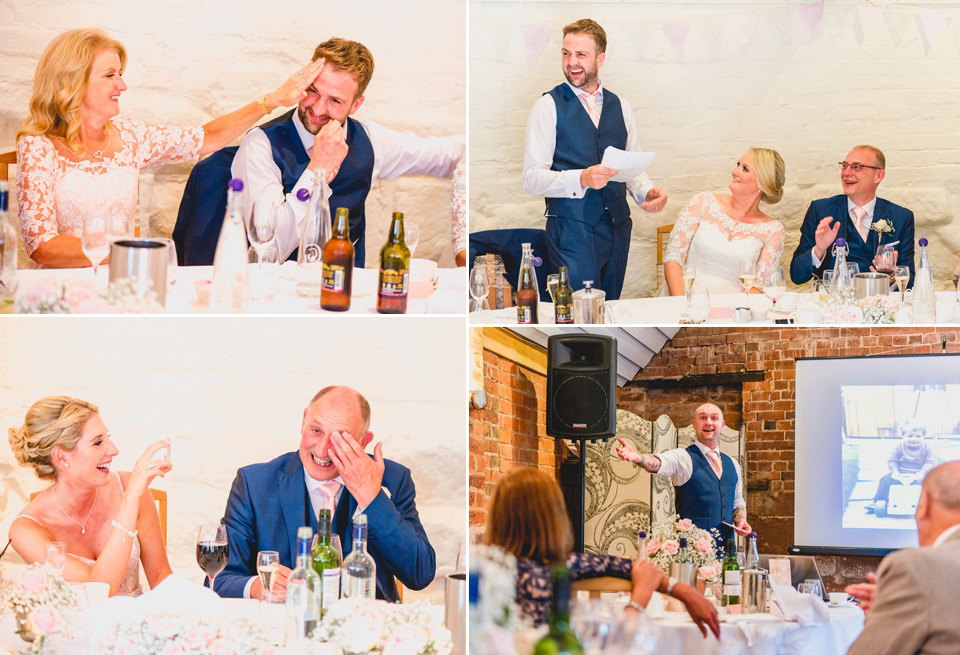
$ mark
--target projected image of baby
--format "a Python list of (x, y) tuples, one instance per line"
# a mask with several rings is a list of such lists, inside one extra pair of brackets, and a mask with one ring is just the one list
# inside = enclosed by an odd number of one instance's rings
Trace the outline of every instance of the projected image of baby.
[(925, 426), (916, 422), (901, 425), (902, 440), (894, 446), (887, 463), (889, 472), (879, 480), (873, 503), (866, 506), (866, 510), (881, 516), (886, 514), (890, 499), (891, 485), (915, 485), (918, 491), (923, 478), (937, 464), (933, 447), (926, 441), (927, 431)]

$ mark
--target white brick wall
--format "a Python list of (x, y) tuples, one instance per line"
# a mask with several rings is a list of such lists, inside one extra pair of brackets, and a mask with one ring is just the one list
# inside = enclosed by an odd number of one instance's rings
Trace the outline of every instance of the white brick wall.
[[(0, 0), (0, 152), (14, 149), (15, 134), (26, 114), (36, 62), (51, 38), (70, 28), (94, 26), (103, 28), (127, 48), (128, 66), (124, 78), (130, 88), (121, 97), (121, 114), (153, 122), (184, 125), (201, 124), (244, 105), (277, 86), (309, 59), (316, 45), (333, 35), (364, 42), (374, 55), (376, 70), (356, 117), (373, 120), (393, 129), (440, 136), (466, 132), (466, 96), (465, 3), (457, 0), (409, 0), (401, 4), (386, 0), (355, 0), (347, 4), (312, 0), (280, 0), (268, 2), (163, 0), (157, 3), (117, 0)], [(450, 180), (419, 176), (375, 184), (367, 203), (367, 263), (374, 262), (385, 239), (391, 211), (404, 211), (408, 220), (422, 224), (422, 238), (416, 256), (438, 259), (450, 242)], [(153, 236), (169, 236), (192, 163), (149, 168), (141, 175), (141, 218)]]
[[(632, 103), (642, 149), (658, 153), (649, 174), (671, 197), (662, 214), (646, 215), (631, 202), (634, 226), (624, 297), (653, 294), (655, 287), (655, 226), (673, 223), (682, 207), (700, 190), (724, 191), (737, 158), (752, 145), (779, 150), (787, 165), (786, 193), (780, 204), (761, 207), (787, 226), (784, 263), (787, 267), (798, 240), (801, 221), (810, 201), (840, 193), (838, 163), (855, 144), (870, 143), (886, 152), (888, 173), (880, 188), (880, 195), (915, 211), (918, 237), (927, 236), (939, 289), (946, 288), (960, 257), (960, 222), (954, 220), (960, 200), (960, 131), (957, 118), (960, 71), (960, 4), (951, 1), (931, 5), (948, 18), (929, 52), (925, 52), (918, 27), (918, 8), (932, 6), (916, 2), (878, 3), (889, 8), (860, 46), (853, 28), (858, 3), (847, 0), (825, 1), (821, 34), (815, 40), (797, 16), (784, 12), (796, 2), (545, 2), (472, 0), (470, 6), (470, 140), (471, 230), (543, 226), (543, 200), (524, 193), (521, 177), (525, 123), (536, 98), (563, 80), (559, 56), (563, 26), (585, 16), (597, 20), (608, 32), (607, 60), (601, 71), (602, 83)], [(520, 23), (548, 23), (552, 30), (537, 63), (531, 64), (519, 32)], [(744, 54), (726, 20), (730, 15), (760, 11), (752, 44)], [(690, 20), (685, 54), (678, 60), (662, 33), (660, 20)]]
[(297, 449), (303, 410), (316, 391), (329, 384), (345, 384), (361, 390), (371, 403), (374, 443), (382, 441), (384, 455), (409, 467), (417, 488), (417, 504), (424, 527), (437, 553), (438, 578), (426, 591), (409, 594), (443, 602), (443, 576), (453, 570), (458, 549), (466, 537), (466, 337), (462, 319), (408, 319), (383, 322), (341, 317), (337, 320), (286, 318), (143, 318), (65, 319), (24, 317), (0, 319), (0, 425), (4, 438), (0, 453), (0, 533), (5, 539), (11, 520), (22, 510), (30, 493), (46, 487), (29, 469), (18, 466), (6, 441), (7, 429), (21, 425), (29, 406), (43, 395), (71, 395), (96, 403), (119, 451), (115, 469), (129, 470), (147, 445), (160, 438), (171, 438), (174, 470), (154, 485), (168, 491), (168, 556), (175, 572), (195, 581), (203, 578), (195, 560), (195, 536), (200, 523), (221, 518), (237, 468)]

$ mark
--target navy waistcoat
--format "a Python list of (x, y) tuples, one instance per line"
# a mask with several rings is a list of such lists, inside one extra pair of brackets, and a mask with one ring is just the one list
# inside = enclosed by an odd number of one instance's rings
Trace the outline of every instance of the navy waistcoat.
[(724, 539), (732, 534), (731, 529), (721, 525), (721, 521), (732, 523), (735, 494), (738, 478), (732, 458), (720, 452), (723, 469), (721, 477), (718, 479), (705, 455), (701, 451), (695, 443), (685, 449), (690, 454), (693, 464), (693, 472), (691, 478), (685, 484), (676, 487), (676, 511), (681, 518), (688, 518), (701, 529), (716, 528)]

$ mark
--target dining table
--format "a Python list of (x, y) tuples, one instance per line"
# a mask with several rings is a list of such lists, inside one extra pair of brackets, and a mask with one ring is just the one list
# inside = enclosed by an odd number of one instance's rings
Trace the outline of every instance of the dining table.
[[(269, 273), (276, 276), (276, 290), (272, 297), (248, 297), (243, 306), (243, 314), (355, 314), (365, 315), (376, 314), (378, 271), (372, 268), (354, 268), (350, 308), (340, 312), (321, 309), (319, 295), (303, 296), (297, 292), (298, 269), (295, 262), (289, 261), (279, 265), (274, 264)], [(464, 315), (467, 307), (466, 268), (437, 268), (433, 266), (428, 273), (433, 279), (412, 280), (406, 311), (407, 314), (427, 314)], [(213, 274), (213, 266), (184, 266), (169, 270), (164, 305), (154, 310), (166, 314), (210, 314), (209, 306), (205, 301), (209, 296), (209, 287)], [(33, 286), (43, 282), (58, 281), (68, 284), (72, 281), (93, 282), (98, 290), (105, 290), (109, 283), (109, 267), (103, 264), (95, 274), (92, 268), (64, 269), (22, 269), (17, 272), (19, 289), (18, 298), (23, 297)], [(248, 270), (251, 281), (259, 272), (257, 263), (250, 263)], [(416, 277), (418, 260), (413, 261), (412, 272)]]

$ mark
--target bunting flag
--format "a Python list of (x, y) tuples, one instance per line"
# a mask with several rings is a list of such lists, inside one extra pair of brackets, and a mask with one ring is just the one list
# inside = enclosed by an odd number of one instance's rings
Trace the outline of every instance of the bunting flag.
[(930, 49), (939, 36), (946, 21), (946, 14), (941, 11), (925, 9), (919, 9), (917, 17), (917, 22), (924, 48), (925, 54), (929, 54)]
[(872, 36), (884, 24), (883, 9), (868, 2), (860, 2), (856, 6), (859, 30), (858, 39), (858, 45), (863, 45), (864, 40)]
[(807, 28), (815, 41), (819, 38), (823, 19), (824, 6), (822, 1), (816, 4), (799, 6), (796, 10), (802, 22)]
[(758, 17), (757, 13), (746, 13), (732, 16), (727, 19), (727, 27), (733, 34), (740, 47), (742, 53), (746, 54), (749, 48), (755, 34)]
[(531, 65), (536, 64), (550, 34), (551, 28), (550, 24), (546, 23), (522, 23), (519, 27), (520, 32), (525, 49)]
[(682, 60), (685, 50), (685, 46), (690, 25), (690, 21), (671, 21), (661, 23), (661, 29), (677, 61)]
[(901, 43), (908, 24), (908, 18), (905, 12), (897, 11), (888, 8), (883, 14), (885, 22), (895, 47), (899, 47)]

